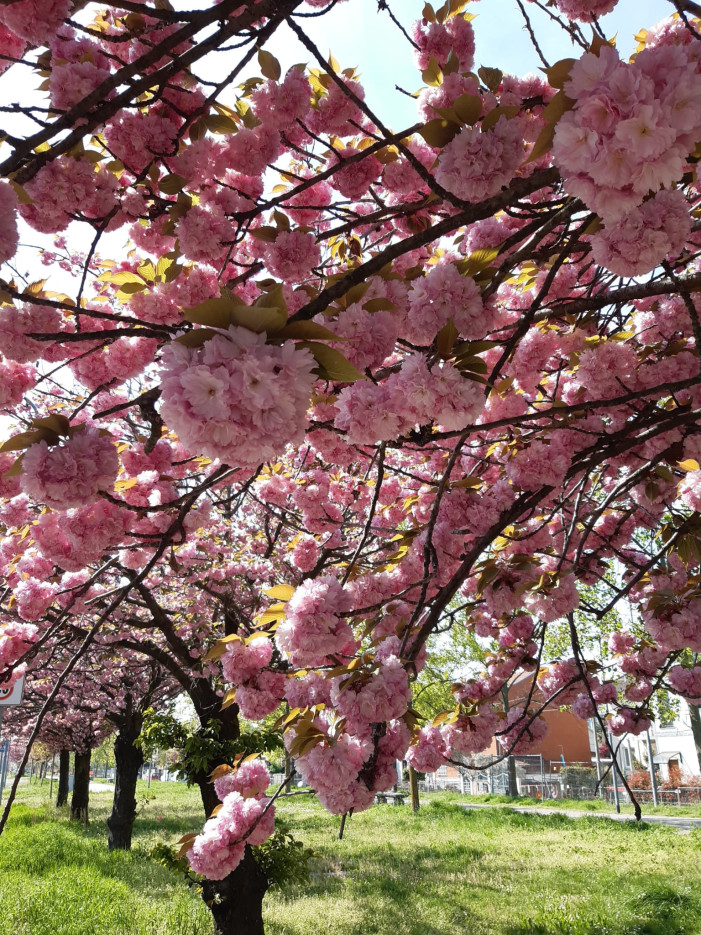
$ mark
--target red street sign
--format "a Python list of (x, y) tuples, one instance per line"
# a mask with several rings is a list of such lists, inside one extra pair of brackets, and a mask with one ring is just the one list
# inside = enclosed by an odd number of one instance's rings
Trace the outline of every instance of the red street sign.
[(0, 684), (0, 706), (19, 705), (22, 700), (24, 684), (24, 674), (11, 686)]

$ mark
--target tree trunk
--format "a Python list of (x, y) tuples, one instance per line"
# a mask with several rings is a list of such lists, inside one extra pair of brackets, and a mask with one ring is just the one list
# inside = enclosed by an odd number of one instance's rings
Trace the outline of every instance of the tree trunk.
[(700, 769), (701, 769), (701, 712), (697, 705), (688, 702), (689, 715), (690, 719), (690, 723)]
[(244, 858), (234, 872), (222, 880), (216, 881), (205, 880), (202, 885), (202, 895), (211, 910), (214, 921), (214, 935), (264, 935), (262, 911), (263, 900), (269, 885), (266, 875), (257, 864), (250, 847), (246, 846)]
[(107, 821), (108, 831), (108, 847), (110, 851), (116, 849), (130, 849), (133, 824), (136, 816), (136, 787), (138, 771), (144, 763), (143, 751), (133, 744), (141, 732), (142, 716), (138, 713), (125, 720), (116, 736), (114, 747), (116, 767), (115, 788), (112, 813)]
[[(235, 871), (222, 880), (216, 881), (205, 880), (202, 884), (201, 894), (212, 914), (214, 922), (214, 935), (264, 935), (262, 908), (264, 897), (269, 885), (266, 875), (256, 862), (250, 847), (246, 845), (244, 857)], [(235, 704), (221, 711), (221, 701), (203, 680), (198, 680), (189, 693), (197, 711), (200, 722), (205, 728), (213, 718), (221, 722), (217, 738), (222, 741), (238, 738), (240, 734), (238, 708)], [(199, 787), (205, 813), (208, 818), (216, 806), (220, 804), (209, 775), (212, 769), (225, 761), (218, 757), (208, 763), (207, 770), (193, 776)]]
[(59, 757), (59, 776), (56, 806), (61, 807), (66, 805), (68, 801), (70, 766), (70, 751), (61, 749)]
[(515, 757), (511, 754), (507, 759), (508, 791), (508, 795), (512, 797), (518, 797), (518, 789)]
[(418, 778), (416, 772), (411, 765), (409, 768), (409, 782), (411, 797), (411, 804), (413, 812), (418, 812), (420, 808), (418, 785)]
[(74, 765), (74, 784), (71, 805), (71, 820), (81, 821), (84, 825), (88, 824), (89, 783), (90, 773), (91, 749), (85, 753), (75, 754)]

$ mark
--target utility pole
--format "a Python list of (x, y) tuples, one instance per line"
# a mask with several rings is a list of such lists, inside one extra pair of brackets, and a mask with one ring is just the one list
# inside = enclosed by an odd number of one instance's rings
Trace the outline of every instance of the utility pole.
[(648, 757), (648, 766), (650, 775), (653, 801), (653, 806), (657, 807), (659, 803), (658, 789), (654, 766), (654, 761), (649, 728), (646, 732), (646, 737)]
[(620, 814), (620, 805), (618, 787), (618, 773), (616, 765), (615, 753), (613, 745), (613, 736), (609, 733), (609, 742), (612, 758), (612, 762), (611, 766), (613, 783), (614, 797), (616, 812)]

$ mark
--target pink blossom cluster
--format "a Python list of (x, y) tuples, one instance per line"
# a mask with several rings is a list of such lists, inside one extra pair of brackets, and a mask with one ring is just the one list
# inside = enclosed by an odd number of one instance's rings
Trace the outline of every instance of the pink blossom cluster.
[(691, 509), (695, 511), (701, 511), (701, 470), (692, 470), (687, 473), (685, 478), (679, 486), (679, 495), (682, 501)]
[(109, 121), (105, 130), (105, 139), (110, 150), (129, 170), (136, 173), (142, 170), (152, 162), (155, 156), (174, 155), (177, 150), (176, 141), (180, 122), (171, 109), (159, 112), (156, 108), (152, 108), (147, 112), (131, 113), (123, 110)]
[(122, 542), (130, 524), (131, 514), (115, 504), (100, 500), (83, 506), (72, 508), (61, 514), (51, 511), (43, 513), (32, 527), (32, 536), (41, 553), (61, 568), (70, 572), (76, 572), (100, 558), (105, 550)]
[(32, 577), (22, 579), (16, 586), (14, 592), (16, 598), (18, 613), (23, 620), (34, 621), (41, 619), (53, 602), (58, 590), (56, 585), (46, 581), (42, 581)]
[(455, 722), (443, 725), (440, 729), (446, 745), (446, 750), (452, 753), (468, 755), (481, 752), (489, 746), (500, 724), (500, 714), (492, 704), (481, 704), (476, 714), (465, 716), (461, 715)]
[(542, 717), (536, 717), (519, 707), (509, 709), (507, 720), (510, 730), (500, 735), (503, 747), (513, 753), (526, 753), (541, 741), (548, 734), (548, 725)]
[(240, 764), (236, 769), (226, 773), (214, 780), (215, 792), (222, 802), (229, 793), (236, 792), (247, 798), (258, 796), (266, 792), (271, 782), (271, 777), (265, 764), (259, 759), (254, 759)]
[(7, 57), (0, 59), (0, 74), (7, 70), (13, 64), (12, 59), (20, 60), (26, 48), (26, 41), (11, 31), (0, 21), (0, 54)]
[(642, 613), (642, 618), (648, 632), (656, 642), (660, 648), (668, 651), (672, 650), (689, 649), (695, 652), (701, 652), (701, 600), (691, 599), (679, 603), (674, 608), (660, 612), (658, 609), (645, 608)]
[(33, 44), (41, 46), (46, 44), (55, 34), (57, 28), (69, 14), (71, 7), (71, 0), (19, 0), (15, 3), (0, 5), (0, 21), (15, 34)]
[(22, 363), (27, 362), (34, 362), (40, 359), (59, 360), (63, 358), (62, 349), (49, 342), (41, 342), (27, 336), (28, 333), (58, 333), (65, 327), (59, 310), (46, 306), (25, 304), (21, 306), (7, 306), (0, 308), (0, 352), (8, 359)]
[(266, 125), (277, 131), (283, 131), (296, 127), (296, 121), (304, 118), (309, 109), (311, 93), (308, 79), (303, 68), (293, 66), (280, 83), (269, 80), (255, 90), (251, 97), (251, 102), (256, 116)]
[(634, 635), (624, 630), (612, 632), (609, 637), (608, 644), (611, 651), (617, 654), (624, 654), (630, 652), (635, 643), (635, 639)]
[[(357, 161), (349, 163), (335, 173), (330, 180), (330, 185), (346, 198), (353, 201), (358, 200), (363, 197), (371, 184), (381, 177), (383, 169), (382, 163), (373, 155), (368, 155)], [(347, 160), (361, 152), (354, 147), (348, 146), (338, 151), (339, 158)]]
[(410, 747), (406, 755), (407, 762), (417, 771), (428, 773), (434, 772), (445, 763), (448, 752), (444, 738), (439, 728), (435, 727), (425, 727), (420, 730), (415, 744)]
[(236, 689), (236, 702), (243, 717), (249, 720), (260, 720), (275, 710), (283, 700), (286, 682), (284, 673), (267, 670), (263, 670)]
[(279, 648), (288, 655), (293, 666), (311, 666), (323, 664), (329, 654), (353, 652), (355, 648), (352, 628), (345, 618), (353, 604), (351, 595), (334, 576), (324, 575), (316, 579), (304, 581), (297, 589), (286, 605), (285, 618), (276, 631), (276, 642)]
[(26, 364), (20, 364), (14, 361), (6, 361), (0, 360), (0, 408), (10, 407), (19, 404), (28, 390), (34, 386), (37, 380), (37, 374), (34, 366)]
[(517, 169), (524, 159), (524, 144), (519, 120), (508, 120), (502, 115), (493, 128), (484, 132), (477, 128), (465, 128), (443, 147), (435, 174), (436, 180), (451, 193), (468, 202), (478, 202), (497, 194), (502, 187), (510, 183)]
[(612, 734), (618, 736), (628, 733), (636, 735), (643, 733), (650, 728), (651, 724), (650, 718), (647, 717), (639, 710), (625, 706), (621, 706), (616, 713), (608, 719), (608, 724)]
[(221, 880), (234, 870), (243, 858), (246, 844), (261, 845), (274, 831), (274, 805), (264, 814), (267, 800), (263, 798), (245, 798), (236, 790), (226, 795), (218, 814), (206, 822), (203, 830), (197, 837), (187, 855), (192, 869), (212, 880)]
[(392, 655), (382, 661), (377, 671), (368, 676), (357, 678), (353, 676), (340, 676), (335, 680), (331, 690), (331, 702), (340, 715), (346, 718), (351, 730), (361, 728), (368, 724), (386, 722), (400, 717), (406, 712), (411, 700), (411, 693), (407, 671), (396, 656)]
[(484, 407), (484, 395), (478, 383), (466, 378), (448, 361), (429, 370), (424, 355), (416, 354), (403, 362), (401, 369), (378, 384), (359, 381), (341, 391), (336, 406), (335, 426), (347, 432), (348, 441), (358, 444), (364, 444), (393, 439), (409, 431), (416, 425), (424, 425), (434, 422), (449, 430), (461, 429), (475, 420)]
[(110, 76), (110, 71), (89, 61), (79, 61), (54, 65), (49, 81), (49, 87), (52, 106), (58, 111), (66, 111), (82, 101), (86, 97), (102, 84), (104, 80)]
[[(24, 186), (33, 203), (21, 205), (19, 210), (22, 217), (30, 226), (41, 232), (52, 233), (63, 230), (70, 224), (73, 215), (81, 215), (90, 219), (103, 219), (118, 205), (117, 192), (119, 184), (115, 176), (104, 168), (95, 166), (87, 159), (60, 156), (40, 168), (36, 175)], [(125, 219), (117, 217), (113, 224), (117, 226)]]
[(22, 460), (21, 489), (32, 498), (56, 510), (64, 510), (85, 505), (98, 498), (100, 493), (112, 489), (119, 467), (119, 460), (111, 435), (101, 435), (96, 426), (89, 424), (84, 429), (76, 431), (61, 444), (49, 446), (46, 441), (41, 441), (30, 446)]
[(319, 672), (312, 671), (297, 677), (288, 679), (285, 688), (285, 696), (290, 708), (305, 708), (317, 705), (330, 705), (331, 682)]
[(428, 23), (424, 20), (415, 22), (411, 30), (416, 49), (415, 56), (418, 67), (424, 71), (429, 65), (432, 56), (439, 66), (445, 66), (452, 51), (457, 60), (459, 72), (469, 72), (473, 70), (475, 47), (474, 30), (471, 22), (460, 15), (450, 16), (444, 23)]
[(9, 182), (0, 182), (0, 263), (4, 263), (15, 255), (18, 243), (17, 212), (18, 199), (16, 194)]
[(397, 327), (393, 314), (383, 309), (371, 313), (355, 302), (347, 308), (331, 326), (334, 334), (344, 340), (336, 345), (338, 350), (361, 372), (368, 368), (373, 369), (379, 366), (392, 354), (397, 337)]
[(266, 266), (271, 275), (287, 282), (299, 282), (308, 278), (313, 268), (319, 265), (321, 257), (320, 247), (317, 243), (313, 233), (296, 230), (290, 231), (283, 231), (278, 233), (274, 242), (267, 244), (264, 254)]
[(605, 44), (597, 54), (586, 53), (574, 63), (564, 91), (576, 104), (556, 124), (552, 157), (562, 173), (568, 191), (579, 197), (609, 223), (640, 204), (649, 191), (657, 192), (662, 186), (668, 187), (681, 178), (688, 153), (693, 149), (701, 131), (701, 77), (684, 46), (661, 46), (640, 52), (633, 63), (621, 62), (615, 49)]
[(555, 0), (555, 4), (558, 10), (570, 19), (585, 22), (591, 22), (595, 17), (598, 18), (612, 11), (618, 3), (618, 0), (578, 0)]
[(368, 808), (372, 803), (375, 794), (362, 781), (358, 782), (358, 774), (371, 750), (371, 743), (345, 733), (336, 740), (321, 743), (296, 759), (295, 764), (297, 770), (305, 781), (314, 788), (322, 805), (333, 814), (342, 814), (353, 808), (358, 811)]
[(407, 335), (414, 344), (428, 345), (435, 339), (438, 332), (451, 321), (462, 339), (471, 340), (485, 337), (493, 325), (493, 315), (484, 306), (477, 286), (471, 277), (462, 275), (454, 263), (447, 262), (431, 267), (425, 276), (413, 281), (409, 297), (409, 304), (406, 321), (409, 329)]
[(571, 451), (561, 433), (552, 433), (550, 444), (537, 440), (516, 452), (506, 464), (505, 473), (514, 484), (523, 490), (538, 490), (544, 485), (558, 488), (562, 483), (570, 465)]
[(668, 681), (675, 691), (684, 696), (695, 705), (701, 705), (701, 665), (695, 665), (692, 667), (687, 667), (679, 665), (675, 665), (670, 668), (667, 674)]
[(291, 562), (299, 571), (306, 572), (312, 571), (315, 567), (319, 559), (321, 551), (319, 545), (315, 539), (308, 536), (301, 538), (292, 551), (290, 557)]
[(223, 673), (226, 680), (235, 685), (241, 685), (254, 677), (263, 669), (269, 665), (272, 655), (272, 643), (266, 639), (257, 639), (247, 643), (242, 640), (234, 640), (227, 643), (225, 652), (221, 659)]
[(691, 220), (688, 203), (680, 190), (663, 190), (647, 201), (624, 214), (615, 222), (592, 236), (592, 255), (595, 262), (624, 277), (641, 275), (650, 271), (660, 264), (667, 256), (673, 257), (679, 254), (691, 232)]
[[(10, 621), (0, 625), (0, 674), (17, 662), (37, 639), (39, 635), (39, 630), (35, 625)], [(6, 687), (8, 683), (4, 681), (0, 683), (0, 687)]]
[(311, 371), (314, 362), (309, 352), (288, 341), (281, 346), (266, 345), (264, 336), (233, 325), (226, 334), (218, 334), (206, 342), (202, 348), (189, 348), (174, 342), (163, 350), (161, 377), (164, 419), (190, 451), (223, 460), (232, 466), (252, 467), (275, 456), (289, 443), (298, 443), (302, 440), (313, 379)]

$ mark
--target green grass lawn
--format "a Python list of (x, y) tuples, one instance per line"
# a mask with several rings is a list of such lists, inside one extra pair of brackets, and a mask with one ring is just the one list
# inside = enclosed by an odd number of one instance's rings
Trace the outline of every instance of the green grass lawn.
[[(315, 850), (310, 883), (271, 891), (265, 902), (268, 935), (558, 935), (701, 935), (701, 867), (699, 863), (700, 830), (683, 835), (662, 826), (621, 825), (595, 817), (572, 820), (556, 812), (547, 816), (519, 814), (505, 808), (467, 811), (440, 794), (414, 816), (408, 807), (380, 806), (348, 819), (343, 841), (338, 841), (339, 818), (327, 815), (310, 796), (285, 800), (279, 808), (300, 840)], [(24, 786), (9, 827), (0, 839), (0, 935), (211, 935), (208, 910), (180, 878), (146, 855), (157, 841), (173, 842), (183, 833), (201, 827), (201, 808), (196, 792), (178, 784), (153, 784), (136, 823), (134, 852), (107, 854), (104, 821), (111, 805), (108, 793), (91, 795), (91, 824), (87, 832), (47, 804), (48, 787)]]

